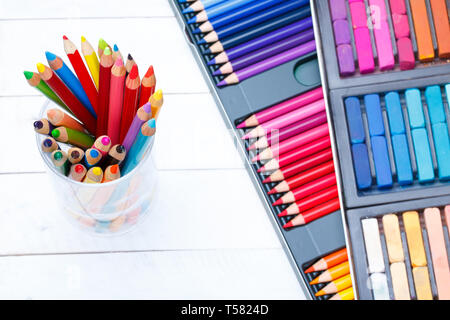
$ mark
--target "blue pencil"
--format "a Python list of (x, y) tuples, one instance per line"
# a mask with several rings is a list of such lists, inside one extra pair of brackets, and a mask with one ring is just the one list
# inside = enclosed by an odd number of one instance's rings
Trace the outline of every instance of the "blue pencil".
[(188, 21), (189, 24), (203, 22), (218, 16), (229, 12), (247, 4), (251, 2), (257, 1), (259, 0), (229, 0), (216, 6), (211, 7), (204, 10), (189, 20)]
[(233, 35), (239, 32), (260, 24), (275, 18), (289, 12), (295, 11), (300, 8), (305, 7), (308, 11), (310, 6), (305, 6), (310, 2), (307, 0), (290, 0), (282, 3), (267, 10), (256, 13), (246, 18), (235, 23), (216, 30), (209, 33), (202, 39), (198, 41), (198, 44), (212, 43), (225, 38)]
[(225, 15), (222, 15), (205, 22), (193, 31), (193, 33), (203, 33), (215, 30), (226, 25), (228, 25), (232, 22), (238, 20), (255, 13), (277, 4), (284, 0), (262, 0), (264, 1), (253, 2)]
[(188, 7), (183, 10), (182, 13), (184, 14), (201, 11), (208, 8), (212, 7), (228, 0), (199, 0), (197, 1), (196, 1)]
[(148, 121), (142, 125), (142, 127), (137, 136), (133, 144), (128, 152), (123, 164), (121, 171), (123, 176), (127, 174), (133, 170), (139, 163), (142, 159), (148, 149), (149, 145), (153, 140), (153, 136), (155, 132), (156, 124), (155, 119), (153, 118)]
[(96, 114), (93, 107), (80, 82), (71, 70), (66, 65), (61, 58), (50, 52), (46, 51), (46, 57), (50, 66), (56, 73), (70, 90), (91, 114), (96, 118)]

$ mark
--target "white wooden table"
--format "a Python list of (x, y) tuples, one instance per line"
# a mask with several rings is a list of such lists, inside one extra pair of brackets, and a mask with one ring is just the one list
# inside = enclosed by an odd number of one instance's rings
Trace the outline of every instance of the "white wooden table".
[[(232, 141), (170, 8), (167, 0), (103, 1), (0, 0), (0, 131), (2, 152), (0, 162), (0, 299), (95, 299), (303, 299), (304, 296)], [(54, 204), (54, 194), (46, 175), (44, 165), (38, 154), (32, 125), (44, 101), (43, 97), (26, 83), (22, 71), (27, 70), (36, 71), (36, 62), (46, 62), (44, 50), (52, 51), (67, 60), (63, 50), (62, 37), (64, 33), (78, 45), (82, 34), (95, 45), (101, 36), (111, 44), (117, 43), (124, 56), (130, 51), (144, 74), (149, 63), (154, 64), (158, 87), (164, 90), (165, 104), (158, 125), (158, 136), (154, 149), (154, 157), (160, 176), (160, 192), (154, 211), (136, 230), (123, 236), (108, 238), (93, 237), (80, 231), (70, 224)]]

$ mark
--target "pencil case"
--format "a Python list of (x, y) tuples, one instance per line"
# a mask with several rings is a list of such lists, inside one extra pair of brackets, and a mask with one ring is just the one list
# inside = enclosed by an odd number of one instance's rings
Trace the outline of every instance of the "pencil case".
[(310, 223), (300, 227), (289, 229), (283, 229), (283, 225), (289, 220), (285, 217), (279, 218), (278, 214), (288, 206), (271, 206), (278, 197), (274, 195), (268, 195), (268, 191), (274, 187), (274, 183), (268, 184), (261, 182), (267, 177), (257, 171), (262, 166), (261, 162), (252, 163), (250, 159), (255, 155), (252, 151), (246, 151), (250, 144), (249, 140), (243, 140), (244, 130), (236, 128), (239, 124), (251, 115), (256, 112), (290, 99), (320, 86), (321, 82), (316, 52), (311, 52), (301, 57), (279, 65), (235, 85), (218, 87), (218, 83), (223, 80), (223, 76), (214, 75), (215, 68), (207, 63), (215, 56), (211, 54), (205, 54), (210, 46), (203, 44), (197, 44), (201, 38), (199, 34), (194, 33), (195, 26), (188, 24), (187, 21), (192, 18), (194, 14), (181, 14), (188, 5), (177, 0), (169, 0), (171, 6), (180, 25), (186, 36), (187, 43), (191, 49), (216, 102), (225, 123), (232, 133), (238, 150), (245, 159), (245, 167), (263, 203), (297, 278), (303, 289), (307, 298), (312, 299), (329, 299), (330, 295), (315, 297), (315, 293), (319, 291), (324, 285), (310, 285), (309, 283), (316, 274), (308, 274), (304, 272), (313, 263), (323, 257), (344, 247), (345, 241), (340, 210), (333, 212)]
[[(404, 299), (441, 298), (437, 290), (430, 250), (427, 246), (423, 214), (425, 208), (439, 207), (443, 217), (443, 209), (449, 202), (450, 186), (447, 174), (448, 156), (450, 152), (449, 133), (449, 77), (450, 67), (447, 57), (442, 54), (442, 28), (436, 18), (436, 6), (445, 2), (437, 1), (387, 1), (342, 1), (338, 0), (316, 1), (312, 0), (312, 7), (318, 55), (333, 140), (334, 156), (340, 190), (341, 206), (356, 297), (360, 299)], [(406, 211), (419, 211), (420, 228), (423, 232), (424, 245), (427, 256), (427, 263), (414, 271), (416, 275), (412, 275), (411, 252), (404, 244), (404, 260), (394, 264), (392, 277), (381, 220), (384, 215), (394, 212), (399, 218)], [(393, 68), (381, 70), (379, 53), (376, 49), (375, 29), (370, 31), (367, 46), (372, 48), (375, 66), (372, 72), (361, 73), (358, 69), (360, 63), (355, 43), (355, 29), (366, 28), (365, 22), (360, 21), (353, 11), (358, 4), (361, 15), (370, 19), (374, 9), (385, 8), (377, 13), (379, 18), (387, 23), (386, 41), (390, 40), (393, 50)], [(407, 34), (412, 42), (413, 65), (406, 69), (399, 65), (403, 62), (395, 45), (406, 33), (401, 36), (395, 32), (401, 18), (403, 27), (409, 30)], [(423, 59), (418, 31), (417, 3), (422, 4), (423, 20), (427, 22), (432, 44), (432, 59)], [(370, 261), (373, 250), (371, 242), (366, 242), (363, 233), (364, 228), (378, 230), (380, 234), (376, 252), (382, 251), (379, 268), (371, 269)], [(342, 61), (339, 55), (343, 45), (350, 49), (355, 69), (352, 73), (342, 74)], [(398, 295), (398, 279), (403, 277), (408, 285), (409, 295)], [(430, 289), (416, 286), (420, 276), (423, 283), (430, 283)], [(404, 239), (405, 234), (401, 218), (400, 228)], [(343, 30), (348, 36), (342, 38), (338, 30)], [(443, 220), (444, 235), (449, 225)], [(447, 236), (444, 241), (447, 251), (449, 245)]]

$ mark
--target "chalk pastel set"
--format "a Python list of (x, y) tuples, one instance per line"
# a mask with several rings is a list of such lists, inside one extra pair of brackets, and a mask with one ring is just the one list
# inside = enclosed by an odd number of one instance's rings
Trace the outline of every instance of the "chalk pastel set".
[[(329, 0), (325, 1), (312, 1), (314, 23), (318, 54), (333, 143), (333, 149), (342, 210), (356, 299), (448, 299), (448, 293), (442, 291), (443, 282), (450, 288), (448, 265), (434, 265), (436, 255), (448, 262), (448, 226), (444, 219), (445, 206), (448, 205), (450, 190), (450, 150), (449, 125), (450, 73), (448, 57), (450, 42), (449, 20), (446, 0), (422, 0), (374, 1)], [(402, 236), (403, 244), (398, 241), (393, 244), (391, 235), (393, 227)], [(393, 246), (404, 254), (402, 258), (390, 259)], [(419, 264), (414, 256), (418, 250), (425, 258)], [(406, 47), (412, 47), (412, 53), (405, 54)], [(420, 251), (412, 242), (422, 244)], [(441, 227), (435, 227), (437, 220), (441, 221)], [(435, 246), (440, 246), (440, 252), (436, 251)], [(344, 67), (350, 72), (342, 73)], [(389, 32), (383, 30), (383, 24)]]
[(187, 37), (187, 41), (200, 67), (226, 123), (232, 133), (238, 149), (244, 157), (247, 170), (255, 186), (299, 281), (308, 299), (353, 299), (350, 277), (346, 264), (347, 256), (346, 251), (342, 261), (334, 265), (327, 265), (322, 269), (310, 269), (313, 264), (346, 247), (342, 222), (327, 119), (313, 32), (311, 12), (309, 1), (297, 0), (281, 1), (275, 0), (204, 0), (198, 1), (170, 0), (176, 16)]

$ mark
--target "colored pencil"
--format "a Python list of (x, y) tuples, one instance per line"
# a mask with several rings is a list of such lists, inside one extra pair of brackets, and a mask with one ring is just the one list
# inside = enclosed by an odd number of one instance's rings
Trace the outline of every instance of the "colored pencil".
[[(263, 23), (272, 19), (276, 19), (277, 17), (294, 10), (307, 11), (311, 9), (308, 7), (301, 8), (307, 4), (309, 0), (288, 0), (277, 4), (269, 10), (264, 10), (253, 14), (243, 19), (214, 30), (207, 34), (201, 39), (197, 43), (202, 44), (212, 43), (232, 36), (242, 31)], [(260, 0), (258, 3), (262, 3)]]
[(144, 123), (152, 118), (152, 113), (151, 106), (150, 102), (148, 102), (141, 107), (140, 107), (136, 113), (128, 131), (122, 143), (126, 150), (130, 150), (130, 149), (134, 142), (139, 131)]
[(63, 108), (70, 113), (73, 114), (71, 111), (64, 103), (52, 90), (47, 84), (43, 81), (38, 73), (28, 71), (24, 71), (24, 75), (29, 85), (35, 88), (45, 95), (48, 98)]
[(42, 141), (41, 148), (44, 153), (50, 153), (61, 148), (59, 146), (57, 143), (54, 138), (50, 137), (48, 137)]
[(61, 58), (47, 51), (45, 52), (49, 65), (52, 69), (76, 97), (91, 114), (95, 119), (96, 115), (93, 107), (88, 98), (80, 82), (76, 76), (64, 62)]
[(92, 148), (88, 148), (90, 149), (87, 149), (84, 156), (83, 163), (86, 167), (88, 169), (89, 169), (99, 164), (102, 158), (102, 154), (96, 149)]
[(99, 61), (97, 57), (96, 53), (92, 46), (86, 39), (84, 36), (81, 36), (81, 47), (82, 53), (84, 57), (92, 78), (97, 89), (98, 89), (99, 85)]
[(77, 131), (69, 128), (62, 127), (58, 127), (52, 131), (52, 136), (58, 141), (71, 144), (79, 147), (83, 149), (87, 149), (91, 147), (94, 142), (94, 138), (88, 134)]
[(86, 129), (85, 129), (81, 123), (80, 123), (75, 119), (61, 110), (54, 108), (52, 109), (47, 110), (47, 117), (50, 122), (56, 127), (62, 126), (76, 130), (81, 132), (85, 132)]
[(207, 8), (200, 12), (195, 16), (187, 21), (189, 25), (190, 24), (203, 22), (218, 16), (221, 15), (227, 14), (228, 12), (232, 12), (236, 9), (245, 5), (246, 4), (256, 1), (257, 0), (229, 0), (215, 6)]
[(95, 133), (96, 127), (96, 120), (92, 115), (66, 86), (62, 81), (53, 71), (53, 70), (38, 62), (37, 67), (41, 77), (47, 84), (61, 99), (69, 108), (74, 114), (84, 125), (89, 132)]
[(308, 17), (302, 20), (297, 21), (284, 27), (275, 30), (233, 47), (226, 50), (220, 50), (221, 43), (217, 42), (211, 46), (211, 49), (217, 53), (216, 51), (221, 52), (208, 62), (208, 65), (222, 64), (248, 54), (259, 49), (269, 46), (274, 43), (291, 36), (298, 34), (303, 31), (312, 28), (312, 17)]
[(44, 117), (43, 119), (35, 121), (33, 125), (34, 125), (34, 128), (35, 132), (45, 135), (51, 135), (51, 131), (56, 127), (46, 119)]
[(222, 75), (229, 74), (242, 69), (262, 60), (266, 59), (274, 55), (276, 55), (314, 39), (314, 33), (313, 29), (309, 29), (299, 34), (297, 34), (287, 38), (283, 39), (279, 42), (275, 43), (271, 45), (250, 53), (235, 60), (228, 62), (215, 71), (214, 71), (213, 75), (217, 76)]
[(138, 100), (139, 92), (140, 81), (137, 64), (133, 66), (126, 80), (124, 94), (122, 114), (120, 128), (120, 133), (119, 140), (122, 144), (123, 139), (124, 140), (136, 112)]
[(323, 99), (323, 91), (321, 86), (317, 88), (312, 90), (290, 99), (271, 107), (265, 109), (254, 114), (238, 125), (237, 128), (241, 128), (257, 126), (263, 123), (278, 117), (282, 115), (295, 110), (301, 107), (312, 103), (319, 100)]
[(261, 149), (266, 148), (270, 146), (278, 143), (298, 134), (302, 133), (315, 127), (322, 124), (327, 122), (327, 117), (325, 112), (320, 112), (300, 121), (294, 123), (288, 126), (283, 127), (278, 130), (271, 131), (265, 136), (260, 137), (257, 141), (248, 148), (248, 150)]
[(94, 168), (90, 168), (86, 174), (85, 179), (84, 177), (83, 182), (88, 183), (101, 183), (101, 182), (103, 178), (103, 170), (99, 167), (92, 167)]
[(68, 158), (71, 164), (76, 164), (82, 161), (84, 157), (85, 152), (80, 148), (76, 147), (71, 147), (67, 152)]
[(306, 102), (299, 103), (295, 103), (296, 108), (295, 106), (294, 110), (277, 117), (271, 120), (265, 122), (259, 125), (253, 129), (248, 133), (241, 138), (243, 139), (247, 139), (260, 137), (267, 134), (268, 131), (279, 129), (283, 127), (287, 126), (293, 123), (304, 119), (325, 110), (325, 103), (323, 99), (320, 99), (306, 105), (304, 103)]
[(324, 124), (292, 137), (283, 141), (278, 144), (273, 145), (267, 148), (262, 151), (251, 160), (254, 162), (263, 160), (267, 160), (278, 157), (278, 155), (283, 154), (291, 150), (302, 146), (310, 142), (322, 137), (329, 135), (329, 131), (327, 123)]
[(116, 180), (120, 178), (120, 170), (118, 165), (117, 164), (109, 166), (105, 169), (103, 178), (102, 183), (104, 183)]
[(164, 100), (163, 97), (163, 93), (161, 89), (159, 89), (150, 97), (149, 101), (151, 105), (152, 112), (152, 116), (156, 121), (163, 105)]
[(283, 52), (279, 54), (266, 59), (248, 67), (237, 71), (231, 74), (217, 84), (220, 88), (221, 87), (229, 85), (236, 84), (265, 71), (292, 60), (308, 54), (316, 50), (315, 40), (311, 40), (301, 45)]
[(337, 186), (332, 186), (313, 194), (292, 204), (287, 208), (278, 214), (278, 217), (280, 217), (292, 215), (296, 215), (321, 204), (327, 201), (338, 197), (338, 191)]
[(98, 44), (98, 56), (100, 60), (103, 54), (104, 54), (104, 51), (108, 46), (112, 55), (112, 50), (110, 46), (108, 45), (104, 39), (100, 38)]
[(311, 285), (328, 282), (332, 281), (346, 275), (350, 273), (350, 269), (349, 262), (345, 261), (323, 272), (317, 277), (313, 279), (310, 283), (310, 285)]
[(223, 2), (228, 1), (226, 0), (188, 0), (184, 1), (178, 1), (181, 3), (190, 2), (194, 2), (189, 7), (185, 8), (182, 12), (183, 14), (195, 12), (198, 12), (210, 7), (217, 5)]
[[(301, 147), (281, 155), (277, 158), (272, 159), (257, 170), (262, 173), (269, 171), (277, 170), (263, 182), (266, 183), (280, 181), (287, 177), (288, 170), (290, 166), (294, 173), (297, 169), (297, 165), (303, 168), (308, 168), (332, 159), (332, 152), (330, 148), (331, 142), (329, 136), (326, 136)], [(280, 175), (277, 175), (278, 170), (280, 171)]]
[(114, 63), (111, 54), (109, 47), (106, 47), (100, 59), (99, 83), (98, 100), (98, 106), (97, 127), (96, 136), (101, 136), (107, 134), (108, 124), (108, 118), (109, 100), (110, 94), (111, 72), (112, 67)]
[(71, 63), (74, 70), (93, 108), (96, 113), (97, 111), (97, 97), (98, 93), (94, 83), (85, 65), (77, 48), (72, 41), (70, 41), (64, 34), (63, 39), (64, 49), (68, 58)]
[(150, 97), (154, 92), (155, 91), (156, 79), (154, 73), (153, 66), (150, 66), (147, 71), (144, 77), (142, 78), (140, 92), (140, 98), (139, 102), (138, 107), (141, 107), (148, 102)]
[(69, 165), (70, 165), (68, 160), (67, 155), (64, 151), (60, 150), (54, 150), (51, 155), (51, 159), (53, 163), (57, 170), (61, 172), (63, 175), (67, 176), (69, 172)]
[(69, 177), (70, 178), (73, 180), (80, 182), (82, 181), (86, 174), (87, 170), (82, 164), (76, 164), (71, 167)]
[(110, 96), (109, 99), (108, 126), (107, 134), (111, 139), (113, 144), (119, 143), (120, 133), (120, 126), (121, 116), (123, 104), (123, 97), (125, 80), (125, 76), (126, 70), (120, 57), (115, 62), (111, 70)]
[(146, 152), (155, 132), (156, 124), (155, 119), (152, 118), (147, 122), (143, 124), (135, 141), (129, 151), (127, 156), (124, 161), (122, 169), (122, 174), (124, 175), (132, 171), (139, 163)]
[(137, 64), (136, 63), (132, 56), (130, 55), (132, 54), (128, 54), (126, 64), (125, 62), (126, 73), (126, 77), (127, 77), (129, 73), (130, 73), (133, 66)]
[(352, 283), (350, 274), (349, 274), (342, 277), (332, 281), (327, 285), (315, 294), (315, 296), (321, 296), (323, 295), (336, 293), (352, 286)]
[(113, 146), (112, 146), (109, 151), (104, 161), (104, 166), (108, 166), (116, 164), (120, 164), (125, 158), (126, 154), (126, 150), (124, 146), (122, 145), (117, 144)]
[(117, 45), (115, 44), (114, 43), (112, 55), (114, 63), (117, 59), (121, 59), (123, 62), (123, 57)]
[(333, 161), (328, 161), (316, 167), (314, 167), (306, 171), (300, 172), (294, 176), (290, 177), (283, 181), (278, 184), (267, 193), (272, 194), (279, 193), (288, 192), (300, 186), (305, 184), (305, 183), (313, 181), (326, 175), (327, 174), (334, 172), (334, 166)]
[(108, 153), (111, 147), (111, 140), (108, 136), (104, 135), (99, 137), (95, 140), (95, 141), (92, 147), (99, 151), (102, 155), (103, 157), (107, 156)]
[(347, 248), (343, 248), (328, 255), (322, 258), (318, 261), (313, 264), (312, 266), (305, 270), (305, 273), (315, 272), (318, 271), (322, 271), (330, 268), (348, 260), (347, 252)]
[(250, 3), (235, 10), (226, 15), (222, 15), (204, 22), (204, 23), (192, 31), (194, 34), (203, 33), (209, 32), (231, 24), (231, 22), (237, 21), (242, 19), (253, 14), (261, 11), (281, 2), (283, 0), (263, 0)]
[(334, 212), (340, 209), (339, 199), (336, 198), (329, 201), (307, 210), (299, 214), (284, 225), (283, 228), (290, 228), (298, 226), (304, 225), (317, 219)]
[(326, 188), (331, 186), (336, 185), (336, 180), (335, 173), (333, 172), (322, 177), (316, 180), (296, 188), (288, 192), (281, 197), (273, 203), (273, 206), (296, 202), (314, 193), (322, 190)]
[(329, 299), (330, 300), (354, 300), (354, 292), (353, 287), (349, 287), (349, 288), (342, 290), (338, 292)]
[(310, 20), (309, 23), (312, 24), (312, 21), (310, 16), (311, 14), (310, 10), (306, 11), (295, 10), (280, 17), (271, 20), (249, 29), (243, 31), (235, 36), (224, 39), (213, 44), (205, 50), (204, 54), (210, 54), (219, 53), (223, 51), (234, 47), (252, 40), (260, 36), (281, 28), (291, 24), (300, 20), (301, 19), (306, 18)]

